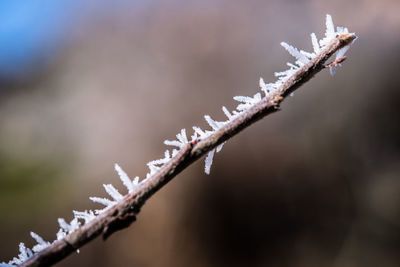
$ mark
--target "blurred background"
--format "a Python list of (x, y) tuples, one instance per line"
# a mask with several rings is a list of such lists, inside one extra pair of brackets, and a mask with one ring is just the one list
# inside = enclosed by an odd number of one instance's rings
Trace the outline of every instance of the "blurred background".
[(209, 177), (203, 173), (203, 160), (188, 168), (148, 201), (131, 227), (112, 236), (105, 242), (99, 238), (83, 247), (80, 254), (73, 254), (56, 266), (374, 266), (400, 266), (400, 93), (399, 89), (400, 35), (400, 4), (397, 0), (321, 1), (226, 1), (139, 0), (93, 1), (0, 1), (0, 215), (0, 261), (7, 261), (18, 254), (18, 243), (23, 242), (30, 247), (35, 243), (28, 234), (32, 230), (47, 240), (54, 240), (58, 228), (57, 217), (72, 219), (72, 211), (99, 207), (89, 201), (88, 196), (105, 196), (102, 183), (111, 183), (125, 192), (112, 166), (117, 161), (131, 177), (146, 175), (146, 162), (163, 156), (163, 139), (171, 139), (184, 127), (188, 130), (194, 125), (205, 127), (204, 114), (223, 120), (222, 105), (235, 108), (234, 95), (252, 95), (258, 91), (259, 76), (273, 82), (273, 72), (284, 70), (286, 62), (294, 60), (279, 44), (282, 40), (306, 50), (311, 50), (310, 32), (315, 32), (320, 39), (325, 31), (325, 14), (330, 12), (336, 25), (345, 25), (360, 37), (347, 54), (348, 59), (333, 78), (324, 70), (282, 104), (282, 111), (265, 118), (229, 141), (216, 157)]

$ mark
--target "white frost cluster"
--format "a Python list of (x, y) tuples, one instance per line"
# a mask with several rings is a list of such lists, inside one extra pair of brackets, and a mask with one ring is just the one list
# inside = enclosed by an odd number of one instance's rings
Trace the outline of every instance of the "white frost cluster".
[[(263, 98), (262, 92), (266, 98), (268, 96), (280, 87), (289, 79), (301, 68), (310, 62), (310, 60), (315, 58), (328, 43), (339, 34), (348, 33), (348, 29), (343, 27), (337, 27), (336, 31), (331, 17), (328, 13), (326, 16), (326, 28), (325, 37), (319, 42), (314, 32), (311, 35), (311, 40), (313, 48), (313, 52), (307, 52), (303, 50), (300, 50), (282, 41), (281, 44), (295, 59), (295, 64), (291, 63), (287, 63), (289, 69), (279, 72), (274, 72), (277, 79), (274, 83), (265, 83), (262, 77), (261, 79), (260, 77), (259, 84), (261, 91), (252, 96), (236, 96), (232, 98), (239, 102), (235, 110), (231, 112), (225, 107), (221, 108), (228, 119), (224, 121), (216, 121), (206, 114), (205, 119), (211, 128), (211, 130), (203, 130), (196, 126), (193, 127), (194, 133), (191, 142), (197, 139), (196, 133), (200, 140), (204, 139), (213, 134), (225, 125), (233, 120), (239, 115), (252, 107)], [(206, 157), (205, 162), (205, 173), (209, 174), (215, 152), (219, 152), (222, 148), (223, 144), (210, 151)], [(189, 141), (186, 140), (182, 141), (177, 134), (178, 140), (163, 142), (167, 145), (181, 147)], [(349, 45), (337, 51), (336, 59), (342, 58), (349, 47)], [(331, 75), (334, 70), (334, 65), (331, 68)], [(185, 132), (184, 128), (181, 132)]]
[[(177, 140), (165, 140), (163, 144), (174, 147), (171, 151), (166, 150), (162, 159), (154, 160), (147, 163), (149, 170), (145, 178), (140, 181), (138, 176), (131, 180), (118, 164), (115, 164), (115, 169), (119, 176), (123, 184), (127, 189), (128, 193), (132, 192), (172, 159), (186, 144), (191, 143), (193, 144), (210, 136), (240, 115), (262, 100), (262, 93), (266, 98), (277, 89), (319, 53), (337, 34), (348, 33), (347, 28), (339, 27), (335, 31), (331, 16), (326, 14), (326, 33), (323, 39), (318, 41), (314, 33), (311, 34), (311, 40), (313, 48), (313, 52), (307, 52), (296, 48), (284, 42), (280, 44), (296, 59), (295, 64), (287, 63), (289, 69), (275, 73), (277, 80), (272, 83), (265, 83), (261, 77), (259, 83), (261, 91), (252, 96), (236, 96), (232, 98), (239, 103), (234, 111), (231, 112), (223, 105), (222, 110), (226, 117), (226, 121), (217, 121), (213, 119), (208, 115), (203, 116), (211, 129), (207, 130), (203, 130), (199, 127), (193, 125), (193, 133), (188, 140), (185, 128), (176, 135)], [(79, 211), (73, 211), (74, 217), (68, 224), (63, 218), (59, 218), (58, 221), (60, 228), (57, 234), (57, 238), (54, 242), (62, 239), (69, 234), (75, 231), (81, 226), (90, 222), (98, 215), (111, 208), (125, 197), (111, 184), (102, 185), (106, 192), (111, 198), (89, 197), (94, 202), (102, 205), (105, 207), (99, 210)], [(51, 245), (51, 243), (43, 240), (39, 235), (31, 232), (32, 238), (36, 240), (37, 244), (31, 249), (25, 247), (24, 243), (20, 243), (19, 248), (20, 254), (7, 263), (0, 263), (0, 267), (16, 266), (24, 262), (35, 254), (41, 251)], [(215, 152), (220, 152), (224, 144), (224, 142), (209, 152), (205, 159), (205, 173), (209, 175)], [(343, 57), (349, 46), (346, 46), (338, 51), (336, 55), (336, 59)]]

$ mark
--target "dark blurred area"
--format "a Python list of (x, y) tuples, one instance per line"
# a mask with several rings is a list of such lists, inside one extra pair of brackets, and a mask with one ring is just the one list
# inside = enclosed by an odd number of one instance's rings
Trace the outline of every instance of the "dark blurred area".
[(235, 108), (234, 95), (252, 95), (258, 91), (258, 78), (274, 81), (273, 72), (286, 69), (285, 63), (293, 60), (279, 44), (282, 40), (306, 50), (311, 50), (310, 32), (315, 32), (320, 39), (325, 31), (325, 13), (332, 14), (335, 25), (344, 25), (360, 37), (347, 53), (348, 59), (333, 78), (324, 70), (281, 105), (283, 110), (264, 119), (230, 140), (216, 156), (209, 177), (203, 173), (203, 160), (187, 169), (145, 204), (136, 222), (129, 228), (114, 235), (105, 242), (98, 238), (56, 266), (379, 266), (390, 267), (400, 266), (400, 78), (398, 74), (400, 58), (400, 3), (394, 0), (334, 1), (166, 1), (44, 1), (0, 1), (0, 215), (0, 261), (7, 261), (18, 254), (18, 244), (35, 245), (28, 232), (34, 231), (50, 242), (56, 238), (57, 218), (72, 219), (72, 211), (96, 208), (88, 196), (105, 196), (102, 183), (111, 183), (125, 192), (112, 166), (117, 161), (130, 176), (146, 176), (146, 162), (163, 156), (163, 140), (172, 138), (183, 128), (189, 129), (194, 125), (205, 127), (204, 114), (223, 120), (222, 105)]

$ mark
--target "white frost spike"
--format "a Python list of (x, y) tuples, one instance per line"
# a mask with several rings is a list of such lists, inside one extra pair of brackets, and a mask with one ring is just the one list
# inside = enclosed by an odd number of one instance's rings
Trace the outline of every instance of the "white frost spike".
[(164, 153), (164, 158), (166, 159), (170, 159), (170, 154), (169, 150), (166, 150)]
[(210, 174), (210, 170), (213, 162), (214, 152), (215, 154), (215, 149), (214, 149), (210, 151), (205, 159), (205, 173), (209, 175)]
[(207, 122), (214, 131), (218, 130), (220, 128), (217, 122), (210, 117), (209, 115), (205, 115), (204, 117)]
[(123, 199), (123, 195), (121, 195), (115, 187), (111, 184), (103, 184), (103, 188), (104, 187), (106, 192), (116, 201), (118, 201), (122, 199)]
[(287, 62), (287, 64), (286, 62), (287, 66), (291, 67), (292, 69), (297, 70), (299, 67), (291, 63)]
[(19, 245), (19, 249), (20, 253), (18, 256), (18, 258), (14, 257), (8, 264), (14, 265), (15, 264), (19, 265), (20, 264), (21, 264), (27, 260), (31, 257), (33, 256), (33, 252), (28, 248), (25, 247), (24, 243), (21, 242)]
[(289, 78), (290, 75), (291, 77), (292, 73), (293, 75), (294, 69), (288, 69), (288, 70), (280, 72), (276, 72), (273, 74), (277, 77)]
[(287, 71), (283, 71), (281, 72), (276, 72), (274, 73), (275, 77), (286, 76), (288, 72)]
[(44, 249), (50, 245), (50, 242), (48, 242), (44, 241), (42, 237), (41, 237), (37, 234), (33, 232), (30, 232), (31, 237), (35, 239), (38, 244), (35, 245), (32, 249), (35, 253), (39, 252)]
[(192, 142), (196, 140), (197, 140), (198, 136), (197, 132), (194, 132), (191, 136), (191, 142)]
[(179, 152), (178, 150), (174, 149), (172, 151), (172, 155), (173, 157), (177, 155)]
[(78, 229), (80, 226), (80, 224), (77, 218), (74, 218), (70, 223), (70, 229), (69, 233), (71, 233)]
[(161, 165), (162, 165), (168, 162), (169, 160), (169, 158), (166, 158), (162, 159), (154, 160), (146, 164), (149, 166), (150, 169), (150, 166)]
[(165, 140), (164, 143), (165, 145), (179, 147), (177, 148), (181, 148), (183, 144), (180, 142), (176, 140), (171, 141), (169, 140)]
[(307, 57), (309, 59), (311, 59), (315, 57), (316, 55), (312, 53), (307, 52), (303, 50), (300, 50), (300, 53)]
[(295, 73), (297, 69), (291, 67), (291, 68), (285, 71), (280, 72), (276, 72), (274, 73), (276, 77), (279, 77), (277, 84), (282, 84), (287, 80)]
[(57, 234), (57, 240), (61, 240), (62, 239), (68, 234), (73, 232), (79, 228), (80, 227), (80, 223), (78, 220), (78, 218), (74, 218), (70, 223), (71, 224), (66, 223), (66, 222), (63, 218), (59, 218), (58, 221), (60, 228)]
[(135, 186), (132, 182), (128, 175), (122, 169), (116, 162), (114, 166), (118, 174), (120, 178), (120, 179), (124, 185), (128, 190), (129, 193), (133, 191), (135, 187)]
[(154, 160), (148, 163), (147, 164), (150, 169), (151, 173), (153, 173), (159, 169), (159, 167), (155, 165), (161, 165), (159, 166), (166, 164), (170, 159), (170, 154), (168, 150), (166, 150), (164, 154), (164, 158), (162, 159)]
[(342, 34), (349, 33), (348, 29), (346, 27), (342, 27), (338, 26), (337, 28), (337, 32), (338, 34)]
[(59, 230), (62, 230), (67, 233), (71, 233), (75, 231), (75, 230), (79, 228), (80, 224), (77, 218), (75, 218), (69, 223), (71, 224), (66, 223), (66, 222), (63, 218), (59, 218), (58, 221), (59, 224), (61, 229)]
[(89, 222), (95, 218), (96, 217), (93, 211), (91, 210), (88, 211), (90, 212), (85, 211), (83, 212), (74, 210), (73, 213), (75, 218), (79, 219), (83, 219), (85, 222), (85, 224)]
[(181, 133), (178, 133), (176, 136), (178, 140), (180, 143), (184, 144), (188, 143), (188, 141), (185, 129), (181, 129)]
[(101, 204), (107, 207), (111, 207), (113, 205), (117, 203), (114, 201), (109, 200), (109, 199), (97, 197), (90, 197), (89, 199), (94, 202), (97, 203)]
[(66, 232), (68, 232), (70, 228), (70, 227), (63, 218), (58, 218), (58, 221), (60, 228)]
[(147, 164), (150, 170), (150, 175), (151, 175), (158, 171), (159, 169), (159, 167), (152, 165), (154, 164), (149, 163)]
[(253, 106), (253, 105), (261, 100), (261, 95), (260, 93), (256, 93), (253, 97), (243, 96), (237, 96), (233, 97), (233, 99), (239, 102), (243, 102), (243, 104), (239, 104), (237, 107), (237, 110), (242, 111), (246, 110)]
[[(351, 44), (348, 45), (340, 49), (336, 52), (335, 61), (336, 61), (344, 57), (345, 54), (350, 47)], [(331, 66), (330, 69), (330, 73), (333, 77), (336, 72), (336, 67), (339, 66), (340, 68), (341, 64), (339, 63), (336, 64)]]
[[(263, 79), (264, 78), (260, 78), (259, 84), (261, 88), (261, 92), (262, 90), (266, 96), (269, 95), (270, 92), (275, 89), (275, 85), (274, 83), (270, 83), (266, 84)], [(298, 68), (298, 67), (290, 63), (286, 63), (291, 65), (288, 66), (293, 66), (294, 68)]]
[(320, 51), (320, 47), (318, 43), (317, 37), (316, 37), (315, 33), (311, 33), (311, 37), (313, 48), (315, 54), (318, 54)]
[(297, 61), (301, 62), (303, 65), (308, 63), (309, 61), (309, 59), (304, 55), (296, 48), (284, 42), (281, 42), (281, 44), (291, 55), (297, 59)]
[(13, 263), (17, 264), (21, 264), (22, 263), (28, 259), (33, 255), (32, 251), (28, 248), (25, 247), (24, 243), (21, 242), (19, 245), (19, 249), (20, 253), (18, 256), (18, 258), (15, 258), (13, 259)]
[(195, 132), (201, 137), (199, 138), (206, 138), (208, 136), (200, 127), (194, 126), (192, 127)]
[(253, 101), (256, 103), (260, 101), (262, 98), (260, 93), (256, 93), (253, 97)]
[(327, 38), (334, 38), (336, 34), (334, 28), (333, 20), (332, 19), (331, 15), (327, 14), (326, 17), (326, 32), (325, 34)]
[(330, 75), (333, 76), (335, 75), (336, 71), (336, 66), (334, 65), (330, 67)]
[(253, 99), (252, 97), (244, 96), (234, 96), (233, 99), (239, 102), (242, 102), (247, 104), (248, 103), (253, 103)]
[(237, 106), (237, 110), (241, 111), (245, 111), (246, 110), (252, 106), (251, 104), (240, 104)]
[(37, 234), (33, 232), (30, 232), (31, 237), (36, 240), (37, 243), (40, 244), (48, 243), (50, 242), (45, 242), (42, 237), (41, 237)]
[(264, 93), (266, 95), (268, 95), (269, 91), (269, 90), (266, 83), (264, 82), (263, 78), (260, 78), (259, 83), (259, 85), (261, 89)]
[(57, 236), (57, 240), (60, 240), (64, 238), (67, 234), (61, 229), (60, 228), (56, 235)]
[(266, 87), (266, 83), (264, 81), (262, 77), (260, 77), (259, 84), (260, 87), (262, 88)]
[(321, 47), (323, 47), (329, 43), (334, 37), (335, 39), (336, 33), (334, 29), (334, 25), (332, 19), (332, 18), (328, 13), (326, 16), (326, 27), (325, 38), (319, 41)]
[(229, 121), (233, 119), (233, 117), (231, 113), (229, 111), (224, 105), (222, 108), (222, 109), (224, 113), (227, 117)]
[(337, 51), (336, 54), (335, 60), (338, 60), (340, 57), (341, 59), (350, 47), (350, 45), (346, 45), (348, 46), (345, 46)]
[(226, 142), (222, 143), (221, 144), (217, 146), (216, 151), (216, 152), (220, 152), (222, 149), (225, 143)]

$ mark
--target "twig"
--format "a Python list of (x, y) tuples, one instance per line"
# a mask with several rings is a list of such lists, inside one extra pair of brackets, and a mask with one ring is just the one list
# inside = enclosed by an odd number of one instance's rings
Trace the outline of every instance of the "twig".
[[(261, 90), (265, 93), (265, 97), (261, 99), (260, 92), (253, 97), (234, 97), (239, 101), (245, 103), (239, 105), (233, 116), (226, 108), (222, 108), (229, 119), (224, 122), (217, 122), (205, 115), (207, 121), (214, 130), (205, 132), (194, 126), (195, 133), (189, 142), (184, 129), (177, 135), (178, 141), (165, 141), (166, 145), (178, 146), (180, 150), (172, 150), (172, 158), (167, 150), (165, 154), (165, 158), (148, 163), (151, 172), (138, 184), (138, 177), (131, 181), (118, 165), (116, 169), (123, 183), (128, 189), (129, 193), (123, 197), (112, 185), (104, 185), (107, 192), (114, 200), (95, 198), (90, 199), (106, 206), (103, 210), (97, 211), (98, 217), (92, 211), (86, 212), (75, 212), (75, 217), (69, 225), (62, 219), (58, 219), (61, 228), (57, 236), (57, 240), (52, 243), (44, 241), (41, 237), (34, 233), (30, 235), (39, 243), (31, 250), (20, 243), (20, 256), (7, 263), (0, 263), (0, 267), (18, 266), (48, 266), (58, 262), (90, 241), (100, 235), (105, 239), (115, 232), (127, 227), (134, 221), (141, 208), (150, 197), (173, 178), (192, 163), (207, 153), (209, 153), (206, 159), (206, 174), (209, 170), (215, 149), (218, 153), (224, 142), (244, 129), (265, 116), (279, 110), (280, 104), (286, 97), (324, 68), (330, 67), (332, 74), (332, 68), (345, 60), (344, 54), (356, 36), (341, 26), (335, 33), (331, 16), (327, 15), (326, 26), (327, 26), (326, 37), (320, 41), (321, 48), (314, 34), (311, 35), (314, 53), (299, 51), (295, 48), (285, 43), (281, 43), (297, 60), (295, 65), (288, 63), (291, 69), (274, 74), (280, 78), (273, 84), (265, 84), (261, 78), (260, 82)], [(336, 59), (333, 63), (326, 66), (324, 64), (331, 55), (336, 52)], [(81, 226), (79, 220), (85, 220), (85, 224)]]
[(71, 253), (98, 236), (102, 234), (104, 239), (116, 231), (129, 226), (135, 219), (145, 201), (189, 165), (214, 148), (265, 116), (278, 110), (281, 102), (291, 93), (306, 82), (321, 70), (325, 68), (324, 64), (328, 58), (338, 50), (343, 47), (350, 44), (355, 38), (355, 34), (343, 34), (333, 39), (321, 52), (320, 54), (303, 67), (280, 87), (276, 92), (266, 97), (242, 114), (205, 139), (197, 142), (188, 143), (173, 159), (166, 164), (144, 183), (133, 192), (125, 196), (123, 200), (74, 232), (68, 235), (63, 239), (55, 242), (51, 245), (37, 254), (30, 258), (19, 266), (30, 267), (47, 266), (59, 262)]

